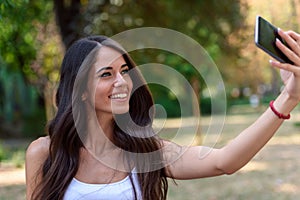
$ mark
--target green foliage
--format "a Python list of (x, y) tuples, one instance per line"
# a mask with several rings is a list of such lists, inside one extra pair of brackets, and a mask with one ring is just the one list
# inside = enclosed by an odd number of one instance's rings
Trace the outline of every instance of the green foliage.
[[(37, 73), (31, 67), (37, 56), (37, 53), (41, 46), (41, 42), (38, 40), (39, 28), (41, 25), (47, 23), (52, 7), (52, 2), (45, 0), (34, 0), (30, 1), (26, 0), (17, 0), (13, 1), (9, 0), (4, 0), (0, 2), (0, 14), (1, 18), (0, 23), (0, 95), (0, 120), (2, 121), (1, 125), (9, 125), (13, 127), (14, 124), (27, 124), (25, 120), (29, 117), (32, 117), (38, 110), (43, 109), (43, 105), (39, 104), (39, 100), (42, 95), (37, 91), (36, 85), (30, 84), (38, 82), (40, 78)], [(9, 134), (7, 130), (0, 126), (0, 136), (8, 136)], [(45, 119), (38, 116), (37, 121)], [(30, 125), (34, 128), (34, 123)]]
[(36, 26), (40, 23), (44, 23), (48, 20), (47, 11), (49, 12), (51, 4), (47, 1), (33, 0), (35, 1), (19, 0), (13, 2), (6, 0), (7, 4), (4, 3), (0, 6), (7, 5), (7, 6), (1, 9), (1, 13), (2, 19), (0, 22), (0, 42), (1, 56), (3, 60), (9, 67), (9, 71), (14, 71), (22, 73), (27, 77), (33, 78), (34, 75), (30, 67), (31, 62), (35, 59), (38, 44), (36, 39), (38, 31)]
[[(0, 108), (0, 119), (2, 122), (0, 126), (0, 137), (15, 136), (32, 136), (33, 133), (41, 134), (41, 125), (45, 120), (45, 115), (44, 111), (43, 104), (39, 104), (40, 96), (35, 87), (24, 83), (23, 79), (19, 73), (15, 72), (7, 72), (6, 67), (0, 68), (0, 80), (2, 88), (0, 90), (1, 95)], [(16, 131), (10, 130), (12, 129), (8, 130), (4, 127), (9, 126), (17, 128), (19, 125), (23, 127), (21, 130), (16, 129)]]
[[(243, 36), (238, 34), (240, 30), (244, 28), (245, 10), (246, 5), (239, 0), (229, 0), (225, 1), (211, 0), (205, 0), (199, 1), (189, 0), (185, 1), (175, 0), (155, 1), (116, 0), (112, 1), (82, 1), (76, 3), (70, 4), (66, 2), (55, 2), (57, 10), (65, 10), (68, 14), (70, 9), (78, 10), (82, 11), (73, 13), (69, 16), (58, 14), (60, 22), (64, 21), (66, 23), (71, 22), (82, 26), (82, 28), (69, 28), (74, 31), (82, 30), (77, 33), (63, 34), (63, 41), (67, 40), (75, 35), (87, 35), (100, 34), (110, 36), (132, 28), (143, 27), (162, 27), (176, 30), (191, 37), (200, 43), (208, 52), (212, 58), (221, 62), (234, 58), (238, 58), (240, 47), (231, 45), (229, 41), (231, 35), (235, 34), (238, 41), (242, 40)], [(185, 76), (188, 81), (198, 79), (200, 91), (206, 88), (201, 77), (191, 65), (178, 56), (165, 52), (158, 51), (158, 53), (149, 52), (149, 50), (139, 51), (140, 55), (135, 53), (134, 59), (138, 64), (158, 62), (172, 67)], [(169, 108), (168, 113), (174, 113), (174, 106), (168, 92), (161, 92), (160, 89), (153, 88), (154, 99)], [(62, 30), (66, 31), (65, 27), (71, 24), (60, 24)], [(193, 85), (196, 93), (199, 93), (198, 89)], [(173, 114), (177, 116), (178, 112)], [(80, 5), (80, 9), (76, 8)]]
[(6, 154), (3, 146), (1, 142), (0, 143), (0, 164), (5, 158), (5, 154)]
[(23, 144), (22, 145), (17, 147), (6, 145), (1, 141), (0, 142), (0, 166), (2, 162), (3, 163), (7, 163), (5, 164), (11, 165), (15, 167), (20, 168), (24, 166), (25, 154), (25, 148)]
[(218, 98), (214, 97), (213, 102), (214, 102), (213, 109), (214, 109), (213, 112), (215, 113), (212, 113), (212, 98), (210, 97), (201, 97), (200, 106), (200, 110), (202, 115), (220, 114), (223, 114), (224, 110), (223, 108), (224, 104), (223, 105), (223, 100), (222, 98)]
[(241, 47), (237, 45), (230, 45), (229, 38), (234, 34), (237, 41), (243, 40), (243, 35), (239, 31), (245, 28), (245, 21), (246, 14), (245, 12), (247, 5), (239, 0), (228, 0), (224, 1), (214, 0), (205, 0), (197, 1), (191, 0), (183, 1), (179, 0), (151, 1), (136, 1), (132, 0), (120, 1), (85, 1), (86, 3), (82, 5), (82, 14), (85, 21), (83, 26), (81, 35), (102, 34), (110, 36), (129, 29), (134, 28), (147, 26), (162, 27), (172, 29), (188, 35), (200, 43), (208, 52), (211, 57), (216, 60), (223, 58), (239, 58), (239, 51)]
[[(167, 115), (168, 116), (162, 116), (160, 117), (166, 117), (170, 118), (175, 117), (179, 117), (181, 116), (180, 105), (177, 98), (174, 95), (169, 89), (160, 85), (156, 84), (150, 84), (149, 87), (154, 97), (155, 102), (153, 103), (161, 105), (165, 110)], [(156, 116), (159, 118), (160, 116)], [(165, 97), (167, 96), (168, 98)]]

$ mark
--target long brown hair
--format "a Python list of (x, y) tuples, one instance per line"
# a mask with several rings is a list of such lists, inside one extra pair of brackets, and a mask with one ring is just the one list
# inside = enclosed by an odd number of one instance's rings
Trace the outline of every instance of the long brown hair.
[[(138, 173), (139, 185), (144, 200), (161, 199), (166, 199), (168, 186), (165, 169), (162, 163), (161, 142), (154, 136), (152, 128), (152, 121), (153, 117), (149, 112), (154, 103), (150, 92), (142, 76), (139, 71), (135, 69), (136, 66), (128, 54), (119, 46), (113, 41), (104, 36), (93, 36), (76, 41), (67, 51), (62, 63), (60, 75), (60, 81), (57, 92), (56, 98), (56, 102), (58, 110), (56, 115), (52, 121), (48, 124), (48, 133), (51, 139), (49, 150), (49, 154), (41, 169), (42, 179), (32, 195), (32, 199), (37, 200), (62, 200), (66, 190), (72, 179), (75, 175), (79, 166), (79, 156), (80, 148), (84, 148), (83, 142), (78, 134), (78, 129), (75, 125), (76, 122), (81, 120), (74, 117), (72, 100), (77, 102), (87, 85), (76, 85), (75, 80), (79, 72), (85, 74), (81, 77), (86, 77), (92, 66), (96, 54), (102, 45), (110, 47), (122, 53), (124, 59), (129, 66), (133, 71), (130, 75), (135, 87), (131, 96), (129, 115), (132, 119), (132, 123), (128, 123), (128, 118), (124, 115), (119, 115), (115, 117), (122, 120), (117, 120), (125, 123), (125, 128), (121, 125), (115, 122), (114, 131), (114, 143), (128, 153), (124, 155), (132, 162), (133, 160)], [(83, 64), (87, 56), (92, 57), (92, 61), (84, 66)], [(131, 175), (129, 176), (134, 189), (135, 198), (137, 198), (136, 185), (135, 187)], [(73, 88), (77, 87), (78, 96), (73, 94)], [(143, 128), (135, 131), (135, 124)], [(152, 167), (153, 163), (160, 166)], [(138, 156), (141, 152), (144, 156)], [(127, 131), (131, 132), (129, 135)]]

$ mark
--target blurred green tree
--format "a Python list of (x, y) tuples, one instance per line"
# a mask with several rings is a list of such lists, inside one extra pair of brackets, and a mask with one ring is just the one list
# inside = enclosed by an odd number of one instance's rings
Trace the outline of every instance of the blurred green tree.
[(45, 125), (44, 100), (44, 91), (46, 91), (50, 80), (55, 78), (55, 74), (58, 74), (57, 70), (61, 57), (54, 59), (54, 57), (60, 53), (57, 49), (57, 42), (53, 33), (55, 29), (54, 16), (52, 11), (53, 5), (51, 1), (43, 0), (34, 0), (30, 1), (24, 0), (4, 0), (0, 2), (0, 62), (1, 66), (0, 71), (0, 117), (1, 123), (0, 130), (0, 136), (4, 137), (9, 135), (18, 136), (41, 134)]

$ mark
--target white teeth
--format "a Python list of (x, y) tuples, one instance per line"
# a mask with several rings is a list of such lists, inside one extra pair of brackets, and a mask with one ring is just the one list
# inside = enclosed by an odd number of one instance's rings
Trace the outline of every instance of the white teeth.
[(111, 99), (119, 99), (126, 98), (127, 97), (127, 93), (119, 93), (121, 94), (117, 94), (111, 95)]

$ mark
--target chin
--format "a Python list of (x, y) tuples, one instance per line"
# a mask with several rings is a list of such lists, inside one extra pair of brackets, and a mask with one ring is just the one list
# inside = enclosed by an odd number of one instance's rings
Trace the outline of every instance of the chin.
[(129, 107), (127, 108), (116, 108), (111, 112), (114, 114), (118, 115), (125, 114), (129, 112)]

